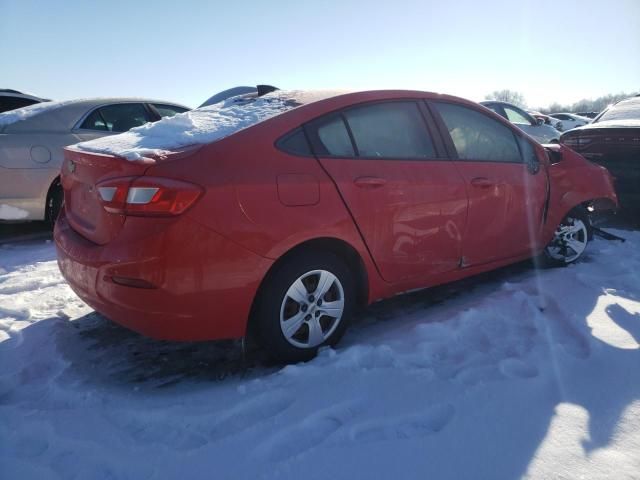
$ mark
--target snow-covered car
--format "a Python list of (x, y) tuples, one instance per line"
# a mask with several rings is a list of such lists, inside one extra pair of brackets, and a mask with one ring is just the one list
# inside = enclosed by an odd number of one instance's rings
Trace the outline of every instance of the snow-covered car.
[(544, 121), (539, 121), (522, 109), (510, 103), (497, 101), (482, 101), (481, 104), (508, 120), (540, 143), (559, 143), (560, 132), (550, 125), (545, 124)]
[(48, 102), (49, 100), (15, 90), (11, 89), (0, 89), (0, 113), (13, 110), (42, 102)]
[(132, 128), (189, 110), (186, 106), (169, 102), (143, 99), (103, 98), (39, 103), (0, 114), (0, 220), (24, 221), (39, 220), (55, 221), (63, 198), (62, 189), (58, 180), (63, 157), (63, 147), (79, 142), (124, 132)]
[(562, 131), (567, 131), (572, 129), (578, 127), (591, 123), (592, 119), (585, 117), (580, 116), (576, 114), (568, 113), (551, 113), (550, 116), (562, 122)]
[(448, 282), (541, 254), (551, 263), (565, 265), (582, 257), (590, 237), (586, 205), (598, 210), (614, 208), (617, 202), (609, 172), (561, 145), (542, 146), (504, 118), (473, 102), (450, 96), (418, 91), (389, 90), (348, 93), (283, 91), (233, 98), (109, 138), (103, 138), (67, 147), (61, 177), (66, 200), (54, 230), (60, 269), (75, 293), (100, 313), (126, 327), (158, 339), (177, 340), (239, 339), (254, 334), (272, 355), (289, 362), (309, 359), (322, 345), (334, 345), (344, 333), (355, 308), (403, 292)]

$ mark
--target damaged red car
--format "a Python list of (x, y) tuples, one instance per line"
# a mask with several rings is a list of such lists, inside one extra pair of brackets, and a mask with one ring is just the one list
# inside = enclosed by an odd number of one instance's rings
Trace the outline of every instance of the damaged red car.
[(588, 210), (614, 209), (618, 203), (609, 172), (562, 145), (541, 146), (506, 120), (481, 105), (457, 97), (416, 91), (373, 91), (344, 94), (275, 91), (264, 95), (261, 91), (195, 110), (122, 135), (67, 149), (61, 177), (66, 202), (54, 229), (60, 269), (74, 291), (91, 307), (121, 325), (154, 338), (172, 340), (206, 340), (240, 338), (252, 332), (271, 354), (287, 362), (309, 359), (324, 345), (335, 345), (345, 331), (356, 308), (405, 291), (438, 285), (540, 255), (560, 266), (581, 258), (591, 235)]

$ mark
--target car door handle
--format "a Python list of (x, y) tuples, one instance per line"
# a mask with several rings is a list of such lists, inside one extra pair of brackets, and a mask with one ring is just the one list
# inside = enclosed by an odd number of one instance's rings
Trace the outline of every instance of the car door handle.
[(388, 182), (384, 178), (368, 176), (362, 176), (364, 177), (359, 177), (354, 180), (355, 185), (361, 188), (378, 188), (384, 186)]
[(478, 188), (488, 188), (494, 186), (494, 182), (489, 179), (485, 177), (476, 177), (471, 180), (471, 185)]

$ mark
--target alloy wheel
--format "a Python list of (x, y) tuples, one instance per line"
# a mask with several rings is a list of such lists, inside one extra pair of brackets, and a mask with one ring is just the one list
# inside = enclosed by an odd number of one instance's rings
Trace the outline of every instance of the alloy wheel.
[(314, 348), (325, 342), (337, 328), (342, 318), (344, 310), (344, 289), (339, 279), (329, 271), (323, 270), (312, 270), (298, 277), (288, 289), (281, 304), (280, 313), (280, 326), (285, 339), (292, 345), (299, 348)]
[(554, 260), (566, 263), (570, 263), (578, 259), (582, 254), (586, 248), (588, 241), (588, 231), (587, 226), (583, 220), (577, 217), (567, 216), (556, 230), (552, 241), (546, 248), (547, 255)]

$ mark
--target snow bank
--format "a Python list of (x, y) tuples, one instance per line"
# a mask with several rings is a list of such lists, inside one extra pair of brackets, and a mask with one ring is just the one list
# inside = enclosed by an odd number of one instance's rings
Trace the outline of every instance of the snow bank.
[(39, 103), (6, 112), (0, 113), (0, 129), (6, 126), (32, 117), (40, 114), (44, 112), (56, 109), (68, 104), (75, 102), (77, 100), (71, 100), (67, 101), (51, 101)]
[(162, 156), (173, 150), (183, 147), (208, 143), (215, 141), (306, 103), (335, 95), (339, 92), (308, 91), (276, 91), (260, 97), (251, 94), (233, 97), (215, 105), (200, 108), (180, 114), (138, 127), (124, 133), (77, 144), (73, 147), (83, 151), (114, 155), (135, 161), (155, 156)]
[(594, 241), (583, 262), (564, 268), (536, 271), (526, 264), (455, 284), (372, 304), (356, 322), (336, 350), (325, 348), (313, 362), (280, 368), (244, 363), (217, 344), (180, 344), (153, 341), (116, 326), (95, 314), (74, 295), (58, 273), (53, 245), (40, 242), (0, 245), (0, 477), (19, 480), (60, 478), (97, 479), (293, 479), (297, 480), (410, 479), (638, 479), (640, 462), (640, 232), (616, 231), (627, 243)]
[(28, 212), (22, 209), (12, 206), (4, 204), (0, 204), (0, 220), (17, 220), (26, 218), (28, 216)]

